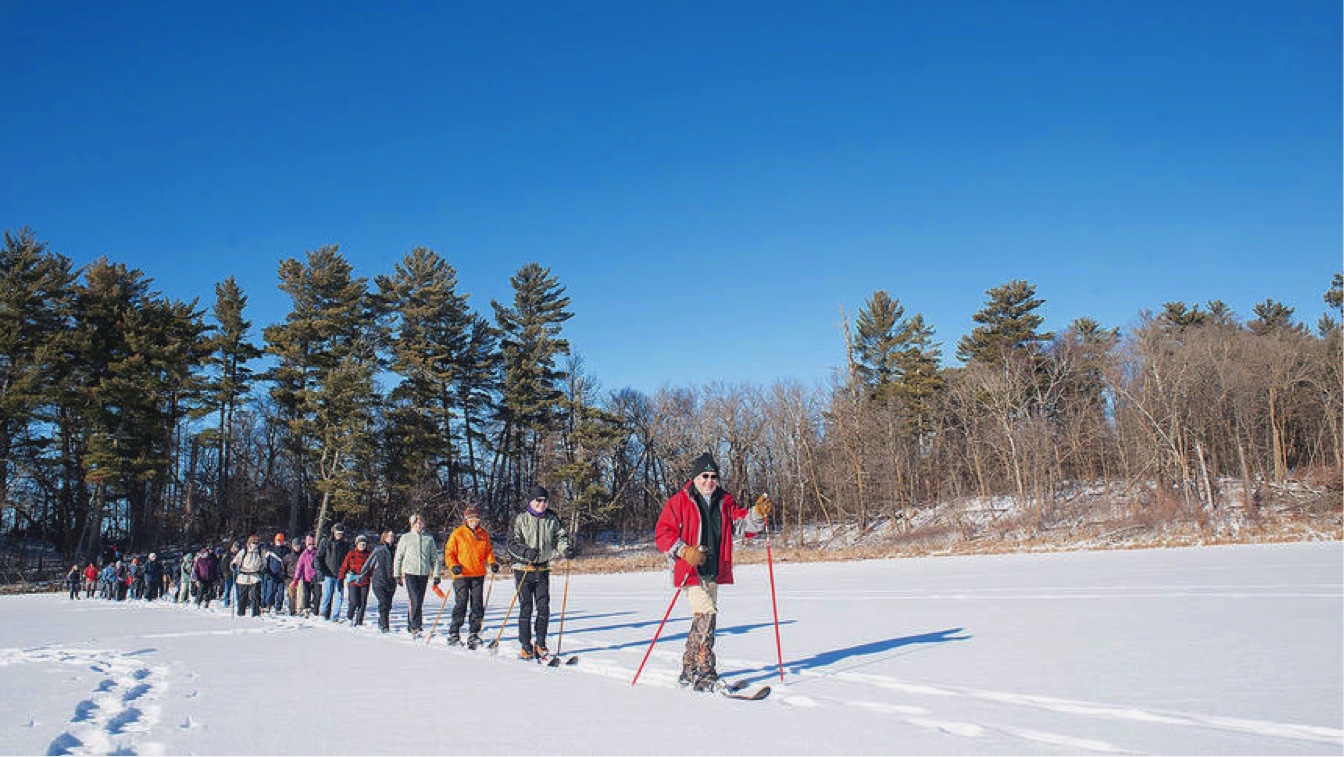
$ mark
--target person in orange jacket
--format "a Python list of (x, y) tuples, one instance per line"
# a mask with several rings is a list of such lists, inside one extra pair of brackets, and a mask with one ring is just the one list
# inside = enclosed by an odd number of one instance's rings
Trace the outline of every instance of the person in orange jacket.
[(499, 570), (488, 532), (480, 526), (480, 510), (474, 506), (468, 506), (464, 513), (464, 524), (453, 531), (445, 547), (443, 564), (452, 575), (455, 600), (447, 641), (448, 646), (462, 645), (460, 632), (470, 604), (469, 636), (466, 643), (469, 649), (476, 649), (481, 642), (480, 633), (484, 616), (483, 591), (487, 567), (494, 574)]

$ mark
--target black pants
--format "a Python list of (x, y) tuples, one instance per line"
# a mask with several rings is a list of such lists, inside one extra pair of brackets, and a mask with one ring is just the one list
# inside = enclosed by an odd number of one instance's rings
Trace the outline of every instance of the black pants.
[(378, 622), (380, 630), (385, 632), (390, 630), (390, 616), (395, 590), (395, 585), (391, 588), (385, 588), (374, 587), (373, 592), (378, 601), (378, 608), (379, 618)]
[(369, 586), (360, 586), (348, 583), (346, 592), (347, 618), (351, 620), (353, 625), (362, 625), (365, 613), (369, 591)]
[[(518, 635), (521, 646), (529, 649), (534, 645), (545, 647), (549, 621), (549, 569), (528, 571), (514, 571), (515, 579), (518, 590), (519, 616), (518, 621)], [(536, 613), (534, 627), (532, 620), (534, 605)], [(532, 632), (535, 627), (535, 638)]]
[(453, 584), (455, 595), (455, 601), (449, 633), (451, 637), (458, 635), (470, 607), (469, 634), (479, 634), (482, 627), (484, 612), (483, 599), (485, 576), (454, 579)]
[(237, 583), (237, 615), (241, 617), (245, 615), (250, 605), (252, 617), (257, 617), (260, 613), (260, 583), (247, 584)]
[(417, 633), (422, 630), (422, 623), (423, 603), (429, 576), (406, 574), (403, 577), (408, 596), (409, 609), (408, 614), (408, 632)]
[(208, 607), (214, 593), (214, 582), (201, 580), (197, 581), (198, 589), (196, 599), (197, 607), (202, 605)]

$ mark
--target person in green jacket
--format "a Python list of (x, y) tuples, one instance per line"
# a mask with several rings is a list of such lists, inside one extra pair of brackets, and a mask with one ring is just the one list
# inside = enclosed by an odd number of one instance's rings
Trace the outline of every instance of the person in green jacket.
[(398, 585), (404, 585), (407, 591), (409, 607), (408, 618), (408, 632), (417, 638), (421, 633), (423, 617), (423, 602), (430, 575), (434, 576), (435, 585), (439, 584), (439, 550), (432, 534), (425, 532), (424, 517), (417, 512), (409, 517), (410, 530), (401, 536), (397, 544), (393, 564), (393, 573)]
[[(572, 555), (569, 537), (559, 518), (548, 509), (549, 494), (542, 486), (533, 486), (529, 494), (529, 502), (526, 509), (515, 517), (511, 530), (508, 550), (513, 566), (519, 604), (518, 633), (521, 659), (546, 658), (549, 654), (546, 643), (549, 619), (549, 593), (550, 561), (557, 556), (568, 560)], [(536, 613), (534, 626), (532, 616), (534, 606)]]

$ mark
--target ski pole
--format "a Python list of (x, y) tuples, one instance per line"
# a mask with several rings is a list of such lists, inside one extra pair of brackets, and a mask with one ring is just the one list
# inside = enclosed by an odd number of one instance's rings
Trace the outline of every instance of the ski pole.
[[(780, 639), (779, 621), (778, 616), (775, 584), (773, 570), (773, 561), (772, 557), (769, 519), (768, 515), (764, 517), (768, 572), (770, 585), (775, 636), (776, 637), (778, 668), (781, 680), (784, 681), (784, 672), (782, 664), (782, 647)], [(762, 494), (763, 499), (768, 503), (769, 499), (768, 494)]]
[(631, 683), (632, 687), (635, 685), (644, 667), (679, 596), (682, 591), (682, 587), (678, 586), (663, 618), (659, 625), (638, 669)]
[(517, 582), (517, 587), (514, 595), (511, 601), (505, 617), (500, 627), (494, 640), (490, 643), (489, 648), (492, 652), (497, 650), (499, 642), (511, 616), (512, 611), (521, 590), (522, 581), (520, 578)]
[(443, 613), (450, 594), (449, 592), (443, 592), (443, 601), (429, 632), (426, 643), (428, 646), (432, 639), (442, 614)]
[(554, 665), (558, 665), (559, 656), (561, 651), (563, 640), (564, 624), (567, 602), (570, 574), (570, 561), (566, 559), (566, 566), (562, 604), (562, 608), (560, 616), (559, 631), (557, 639), (556, 649), (552, 661)]
[(483, 604), (482, 613), (488, 608), (494, 580), (496, 573), (491, 571), (487, 584), (487, 591)]

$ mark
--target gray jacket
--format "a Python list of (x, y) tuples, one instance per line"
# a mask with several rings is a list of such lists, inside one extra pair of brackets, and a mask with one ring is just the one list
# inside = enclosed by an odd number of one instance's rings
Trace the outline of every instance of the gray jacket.
[(397, 544), (393, 564), (393, 573), (395, 578), (401, 578), (406, 574), (424, 576), (437, 575), (439, 571), (440, 554), (434, 538), (430, 533), (411, 530), (401, 536)]
[(563, 555), (570, 547), (569, 537), (558, 516), (549, 510), (539, 518), (526, 511), (515, 517), (510, 533), (508, 552), (513, 563), (541, 567), (546, 566), (554, 557)]

